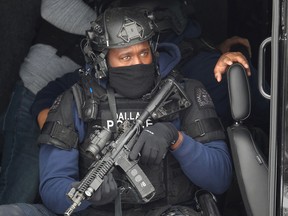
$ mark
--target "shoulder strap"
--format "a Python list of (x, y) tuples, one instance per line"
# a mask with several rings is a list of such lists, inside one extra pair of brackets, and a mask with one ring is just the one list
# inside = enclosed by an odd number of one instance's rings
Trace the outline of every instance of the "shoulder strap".
[(115, 95), (114, 90), (112, 88), (108, 87), (107, 89), (107, 93), (109, 105), (109, 107), (113, 118), (116, 134), (118, 130), (117, 121), (117, 115), (116, 117), (117, 109)]
[(107, 100), (107, 94), (105, 89), (100, 86), (95, 78), (89, 73), (83, 73), (79, 82), (72, 87), (74, 96), (75, 99), (78, 112), (81, 119), (86, 122), (93, 120), (96, 120), (98, 112), (98, 106), (100, 102), (100, 101), (104, 101)]

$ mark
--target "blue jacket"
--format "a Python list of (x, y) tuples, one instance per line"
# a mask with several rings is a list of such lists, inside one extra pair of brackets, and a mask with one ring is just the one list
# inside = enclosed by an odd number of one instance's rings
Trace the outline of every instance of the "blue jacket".
[[(226, 191), (230, 184), (232, 176), (232, 167), (231, 160), (227, 146), (225, 142), (220, 140), (210, 142), (203, 144), (196, 141), (187, 135), (183, 133), (184, 138), (182, 144), (175, 150), (171, 152), (178, 161), (183, 171), (186, 175), (195, 185), (208, 190), (216, 194), (220, 194)], [(40, 147), (40, 192), (42, 200), (47, 207), (56, 213), (61, 214), (71, 205), (71, 201), (67, 198), (66, 193), (70, 190), (72, 183), (79, 180), (78, 160), (79, 154), (78, 149), (72, 149), (71, 151), (63, 150), (47, 144), (42, 144)], [(179, 50), (174, 44), (162, 44), (158, 50), (160, 53), (159, 62), (159, 66), (162, 77), (165, 77), (180, 60)], [(55, 82), (49, 84), (47, 88), (43, 90), (50, 99), (48, 100), (42, 99), (41, 103), (35, 102), (34, 107), (37, 103), (44, 107), (44, 104), (51, 106), (50, 102), (54, 100), (57, 95), (75, 83), (77, 79), (76, 72), (65, 76), (66, 78), (59, 79)], [(83, 122), (79, 119), (75, 110), (74, 120), (80, 139), (84, 137), (84, 129)], [(90, 205), (89, 201), (84, 201), (76, 210), (81, 210), (86, 208)], [(180, 120), (175, 122), (175, 125), (178, 129), (181, 123)], [(67, 77), (71, 78), (68, 81)], [(55, 92), (56, 85), (57, 88)]]

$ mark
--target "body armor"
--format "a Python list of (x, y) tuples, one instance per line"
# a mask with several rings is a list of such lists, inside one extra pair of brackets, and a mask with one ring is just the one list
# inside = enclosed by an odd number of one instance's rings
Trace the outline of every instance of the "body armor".
[[(115, 134), (116, 130), (115, 123), (107, 95), (106, 90), (96, 83), (96, 79), (89, 78), (90, 82), (86, 82), (87, 77), (82, 77), (82, 80), (75, 85), (56, 100), (49, 114), (40, 138), (41, 143), (48, 143), (63, 149), (79, 148), (80, 154), (80, 178), (83, 178), (95, 158), (87, 153), (91, 140), (103, 127), (108, 128)], [(211, 99), (200, 82), (193, 80), (186, 80), (183, 84), (189, 98), (191, 99), (193, 108), (189, 108), (170, 117), (165, 117), (164, 121), (171, 121), (180, 118), (182, 122), (182, 129), (187, 134), (204, 143), (216, 139), (224, 139), (224, 134), (220, 123), (217, 123), (217, 117)], [(156, 194), (151, 201), (144, 206), (151, 208), (160, 204), (171, 205), (187, 202), (192, 199), (194, 193), (197, 188), (185, 175), (176, 159), (169, 153), (169, 152), (159, 166), (144, 166), (139, 164), (155, 188)], [(127, 119), (131, 121), (135, 120), (147, 105), (149, 101), (146, 99), (129, 99), (115, 95), (115, 104), (117, 108), (117, 112), (116, 116), (118, 124)], [(124, 209), (133, 208), (141, 204), (134, 194), (135, 192), (128, 181), (123, 174), (114, 168), (113, 174), (118, 186), (122, 192), (121, 197), (121, 201)], [(73, 112), (77, 112), (79, 117), (83, 120), (86, 125), (86, 133), (85, 138), (80, 139), (78, 146), (73, 145), (64, 137), (74, 137), (68, 134), (75, 134), (76, 130), (72, 123), (71, 116), (75, 116)], [(70, 130), (60, 130), (66, 132), (65, 134), (57, 133), (51, 135), (55, 124), (68, 127)], [(155, 123), (152, 119), (148, 119), (145, 126), (151, 125)], [(92, 114), (86, 110), (93, 110), (94, 114)], [(94, 106), (89, 108), (87, 104)], [(210, 122), (215, 123), (210, 126)], [(201, 122), (200, 130), (198, 127)], [(94, 85), (92, 89), (90, 85)], [(49, 127), (45, 125), (53, 125)]]

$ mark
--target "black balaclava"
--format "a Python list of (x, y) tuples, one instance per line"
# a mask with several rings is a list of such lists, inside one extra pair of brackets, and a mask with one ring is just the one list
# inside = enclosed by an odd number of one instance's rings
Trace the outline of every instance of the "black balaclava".
[(155, 82), (156, 72), (155, 68), (154, 63), (149, 64), (138, 64), (129, 66), (117, 67), (109, 67), (109, 84), (116, 92), (125, 97), (134, 99), (136, 98), (140, 98), (151, 91), (153, 89)]

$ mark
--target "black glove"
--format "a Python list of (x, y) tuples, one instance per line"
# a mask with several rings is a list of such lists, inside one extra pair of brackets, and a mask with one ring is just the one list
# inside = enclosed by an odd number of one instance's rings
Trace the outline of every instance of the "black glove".
[(157, 123), (144, 129), (140, 135), (137, 141), (131, 151), (129, 156), (131, 160), (136, 160), (141, 150), (141, 157), (140, 159), (141, 163), (148, 165), (151, 164), (160, 164), (161, 161), (165, 156), (170, 145), (178, 140), (178, 131), (172, 123), (168, 122)]
[[(113, 173), (110, 173), (105, 176), (104, 175), (104, 180), (100, 187), (97, 189), (89, 200), (94, 206), (100, 206), (111, 202), (116, 198), (117, 192), (117, 185), (112, 174)], [(78, 182), (76, 182), (71, 185), (76, 188), (78, 187), (80, 183)]]
[(113, 173), (110, 173), (104, 177), (104, 180), (100, 187), (93, 195), (90, 200), (93, 204), (99, 206), (99, 205), (103, 205), (111, 202), (116, 198), (117, 192), (117, 185), (112, 174)]

